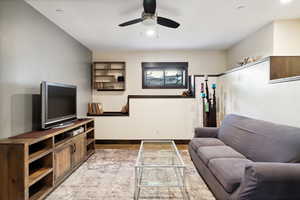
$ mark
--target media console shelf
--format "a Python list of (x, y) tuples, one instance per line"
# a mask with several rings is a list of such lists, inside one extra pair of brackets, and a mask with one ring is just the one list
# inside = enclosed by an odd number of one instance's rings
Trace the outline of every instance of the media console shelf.
[[(55, 188), (95, 152), (95, 146), (94, 119), (84, 119), (77, 121), (71, 126), (65, 128), (53, 129), (42, 131), (37, 131), (23, 134), (0, 141), (0, 200), (39, 200), (43, 199)], [(82, 127), (84, 131), (74, 136), (72, 131)]]

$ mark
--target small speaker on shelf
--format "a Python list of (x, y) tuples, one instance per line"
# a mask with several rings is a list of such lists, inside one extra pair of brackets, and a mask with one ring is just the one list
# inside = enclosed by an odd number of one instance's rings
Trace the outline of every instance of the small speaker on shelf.
[(117, 79), (118, 82), (124, 82), (125, 78), (124, 80), (124, 76), (118, 76)]

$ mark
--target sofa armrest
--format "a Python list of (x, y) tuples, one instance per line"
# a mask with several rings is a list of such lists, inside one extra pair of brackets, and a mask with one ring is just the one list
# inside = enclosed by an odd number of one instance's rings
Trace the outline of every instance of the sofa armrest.
[(240, 189), (239, 200), (293, 200), (300, 199), (300, 192), (299, 188), (300, 182), (300, 164), (280, 163), (251, 163), (246, 166), (245, 170), (245, 174), (241, 183)]
[(197, 138), (216, 138), (218, 134), (219, 128), (210, 128), (206, 127), (204, 128), (195, 128), (195, 132), (194, 137)]

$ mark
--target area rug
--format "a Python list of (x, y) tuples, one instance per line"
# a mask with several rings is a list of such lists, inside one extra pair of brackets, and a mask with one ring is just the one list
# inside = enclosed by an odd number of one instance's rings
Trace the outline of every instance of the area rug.
[[(138, 152), (134, 150), (118, 150), (107, 149), (103, 150), (96, 150), (95, 154), (54, 191), (45, 200), (132, 200), (134, 192), (134, 168)], [(180, 152), (187, 167), (186, 178), (187, 189), (190, 200), (215, 200), (215, 199), (197, 172), (189, 156), (188, 151), (185, 150)], [(182, 194), (179, 189), (171, 188), (146, 188), (146, 189), (141, 190), (140, 200), (149, 199), (153, 200), (158, 199), (183, 199)]]

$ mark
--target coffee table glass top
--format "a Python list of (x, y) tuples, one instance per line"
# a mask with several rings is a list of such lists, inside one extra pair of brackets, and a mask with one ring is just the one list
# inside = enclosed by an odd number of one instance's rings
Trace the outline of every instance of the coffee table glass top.
[(180, 153), (179, 153), (175, 144), (174, 141), (164, 140), (157, 141), (149, 140), (150, 141), (144, 140), (146, 141), (142, 141), (138, 157), (136, 164), (137, 167), (150, 166), (156, 167), (154, 166), (161, 167), (163, 166), (168, 167), (185, 167), (185, 165), (181, 157)]

